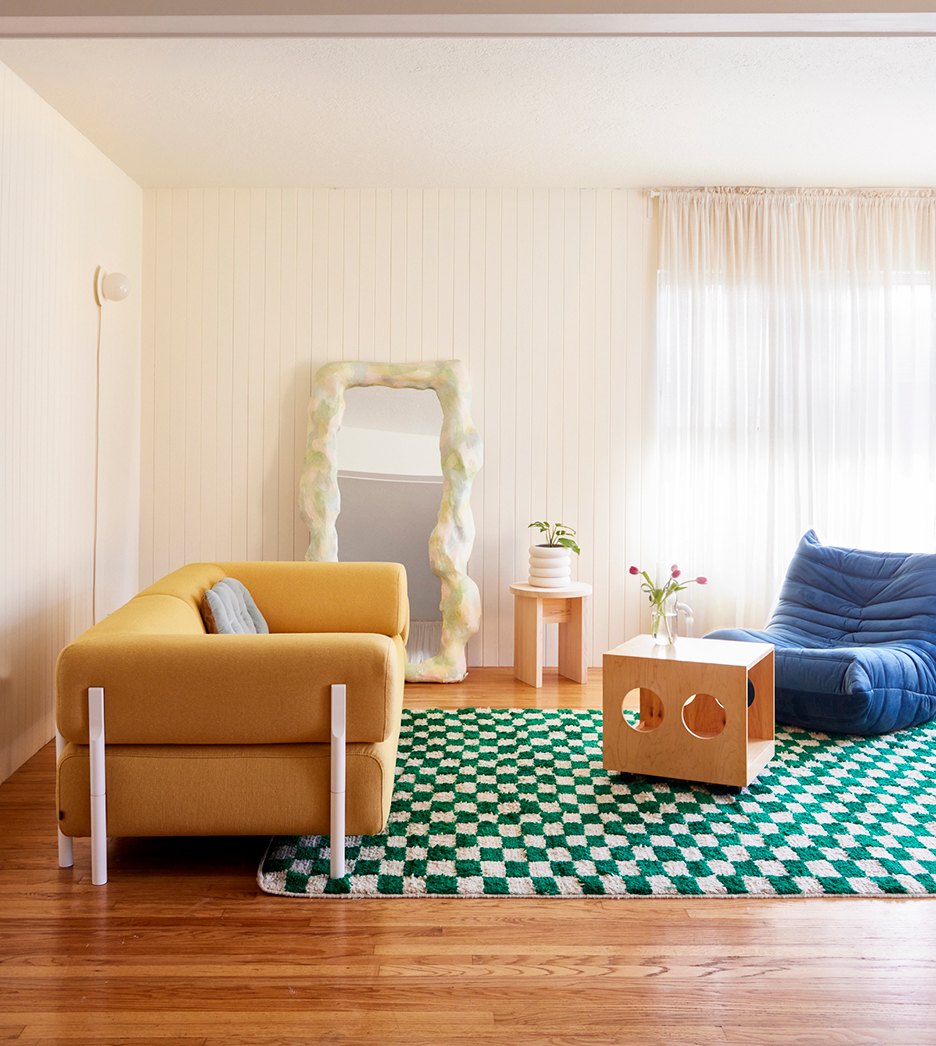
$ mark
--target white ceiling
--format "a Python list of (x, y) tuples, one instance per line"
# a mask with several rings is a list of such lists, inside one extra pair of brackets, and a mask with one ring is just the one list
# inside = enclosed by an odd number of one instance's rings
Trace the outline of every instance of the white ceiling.
[(700, 184), (849, 185), (936, 185), (936, 37), (438, 37), (176, 38), (0, 39), (0, 58), (142, 186), (512, 186), (595, 187)]
[(438, 438), (443, 422), (443, 412), (439, 399), (433, 391), (383, 386), (352, 387), (345, 392), (345, 411), (342, 421), (343, 427), (370, 429), (388, 432), (429, 435)]

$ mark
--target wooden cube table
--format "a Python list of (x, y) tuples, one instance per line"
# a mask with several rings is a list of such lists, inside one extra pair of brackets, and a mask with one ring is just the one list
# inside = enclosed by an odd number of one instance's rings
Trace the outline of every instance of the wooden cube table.
[(543, 624), (557, 623), (559, 633), (558, 674), (583, 684), (587, 681), (587, 662), (584, 641), (585, 598), (592, 593), (592, 586), (585, 583), (574, 583), (561, 588), (542, 588), (516, 582), (509, 587), (514, 596), (514, 660), (515, 678), (535, 687), (542, 687), (543, 649)]
[[(640, 635), (603, 655), (603, 766), (610, 770), (741, 787), (750, 784), (774, 755), (774, 647), (768, 644), (710, 639), (679, 638), (673, 646), (657, 646), (650, 635)], [(634, 690), (639, 691), (640, 718), (635, 726), (625, 720), (623, 712), (626, 697)], [(749, 682), (753, 688), (753, 701), (748, 707)]]

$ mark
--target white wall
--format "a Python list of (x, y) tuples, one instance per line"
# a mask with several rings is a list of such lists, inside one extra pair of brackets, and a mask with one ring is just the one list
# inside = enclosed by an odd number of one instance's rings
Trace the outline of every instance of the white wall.
[(0, 65), (0, 417), (3, 427), (0, 478), (0, 780), (8, 776), (53, 736), (52, 683), (54, 662), (61, 647), (93, 623), (95, 379), (99, 311), (92, 290), (97, 265), (127, 273), (134, 285), (133, 298), (105, 307), (102, 332), (101, 467), (96, 615), (107, 614), (136, 590), (138, 582), (139, 386), (141, 215), (142, 191), (5, 66)]
[(186, 562), (215, 559), (303, 559), (309, 541), (296, 507), (312, 376), (324, 362), (341, 358), (401, 361), (459, 358), (467, 363), (473, 387), (472, 417), (484, 440), (484, 465), (475, 482), (472, 502), (478, 535), (469, 570), (482, 588), (482, 629), (469, 648), (469, 664), (510, 665), (513, 661), (511, 581), (525, 579), (530, 520), (546, 518), (576, 526), (583, 551), (573, 566), (578, 578), (595, 584), (589, 640), (590, 662), (637, 630), (637, 586), (626, 584), (626, 554), (636, 558), (640, 522), (623, 510), (639, 481), (645, 351), (649, 343), (652, 219), (643, 193), (621, 190), (158, 190), (144, 193), (143, 429), (141, 579), (145, 584)]

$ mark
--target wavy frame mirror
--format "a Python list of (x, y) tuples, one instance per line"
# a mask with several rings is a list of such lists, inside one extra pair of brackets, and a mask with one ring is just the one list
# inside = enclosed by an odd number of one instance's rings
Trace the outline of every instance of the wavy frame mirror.
[(471, 484), (482, 463), (482, 441), (470, 418), (470, 385), (460, 360), (418, 363), (332, 362), (321, 367), (316, 374), (310, 405), (305, 458), (300, 481), (299, 512), (311, 535), (306, 561), (338, 561), (337, 520), (340, 510), (337, 439), (345, 408), (346, 389), (371, 386), (431, 390), (437, 394), (444, 415), (439, 439), (443, 482), (438, 521), (431, 534), (428, 547), (431, 569), (441, 582), (442, 637), (438, 655), (405, 667), (408, 682), (458, 682), (467, 675), (466, 643), (478, 630), (480, 622), (480, 598), (478, 586), (466, 573), (474, 538), (474, 525), (470, 505)]

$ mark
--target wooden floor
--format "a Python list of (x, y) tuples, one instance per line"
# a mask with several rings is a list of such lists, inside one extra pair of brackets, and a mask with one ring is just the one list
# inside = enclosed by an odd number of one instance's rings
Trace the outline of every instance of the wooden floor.
[[(258, 892), (255, 877), (266, 839), (115, 840), (110, 843), (110, 883), (91, 886), (88, 842), (76, 841), (74, 869), (56, 867), (53, 790), (54, 752), (49, 745), (0, 787), (0, 1041), (33, 1044), (228, 1046), (232, 1044), (377, 1043), (436, 1046), (452, 1044), (679, 1046), (716, 1044), (846, 1046), (878, 1044), (936, 1045), (936, 900), (406, 900), (314, 901), (271, 897)], [(557, 681), (553, 670), (541, 691), (513, 682), (511, 670), (474, 670), (462, 685), (407, 687), (409, 706), (600, 707), (600, 673), (591, 672), (588, 687)]]

